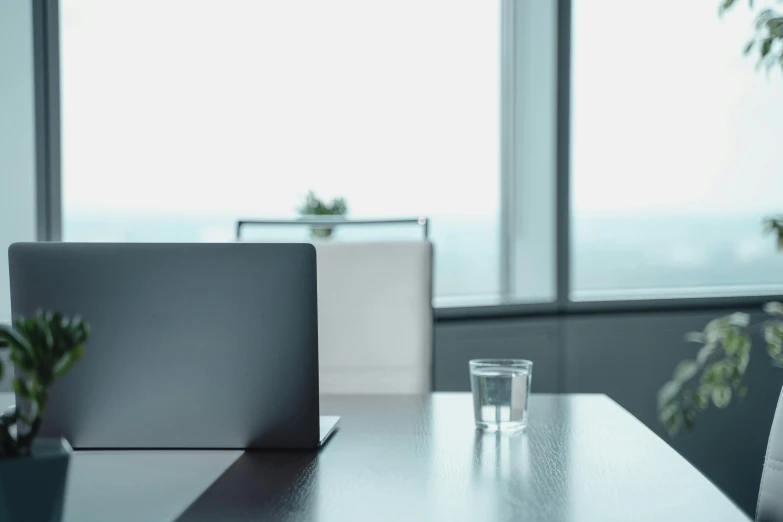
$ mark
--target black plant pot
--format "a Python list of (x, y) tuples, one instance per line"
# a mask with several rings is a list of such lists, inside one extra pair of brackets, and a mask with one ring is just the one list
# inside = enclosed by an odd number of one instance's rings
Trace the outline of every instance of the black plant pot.
[(32, 455), (25, 457), (0, 459), (0, 522), (61, 522), (68, 469), (72, 449), (65, 439), (40, 439), (33, 442)]

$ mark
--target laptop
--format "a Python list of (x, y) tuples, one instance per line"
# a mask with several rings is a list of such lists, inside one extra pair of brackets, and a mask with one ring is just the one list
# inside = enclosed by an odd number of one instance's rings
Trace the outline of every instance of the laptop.
[(205, 244), (83, 243), (15, 243), (9, 249), (11, 301), (14, 318), (41, 309), (82, 316), (92, 327), (82, 360), (52, 386), (40, 434), (45, 437), (65, 436), (75, 449), (197, 449), (316, 448), (334, 431), (339, 417), (319, 417), (316, 252), (310, 244), (215, 243)]

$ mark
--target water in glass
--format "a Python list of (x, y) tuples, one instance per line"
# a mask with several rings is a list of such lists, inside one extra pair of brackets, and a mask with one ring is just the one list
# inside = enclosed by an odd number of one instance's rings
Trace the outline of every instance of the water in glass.
[(489, 367), (473, 368), (471, 374), (476, 424), (479, 428), (493, 430), (511, 430), (523, 428), (527, 425), (527, 408), (530, 384), (530, 369), (517, 367)]

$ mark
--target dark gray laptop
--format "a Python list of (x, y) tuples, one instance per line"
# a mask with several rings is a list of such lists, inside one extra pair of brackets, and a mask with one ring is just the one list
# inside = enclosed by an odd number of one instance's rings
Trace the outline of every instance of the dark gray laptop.
[(323, 443), (337, 423), (338, 417), (319, 417), (316, 252), (311, 244), (194, 244), (16, 243), (9, 248), (12, 312), (15, 317), (41, 309), (81, 315), (93, 328), (83, 359), (52, 387), (42, 429), (42, 436), (65, 436), (75, 448), (313, 448)]

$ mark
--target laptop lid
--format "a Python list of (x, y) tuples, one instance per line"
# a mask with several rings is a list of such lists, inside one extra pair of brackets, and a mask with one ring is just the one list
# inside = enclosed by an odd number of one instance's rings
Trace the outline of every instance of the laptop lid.
[(75, 448), (315, 448), (319, 442), (316, 259), (314, 248), (307, 244), (214, 243), (205, 244), (16, 243), (9, 248), (12, 312), (15, 317), (41, 309), (82, 316), (93, 328), (82, 360), (53, 385), (41, 431), (42, 436), (65, 436)]

